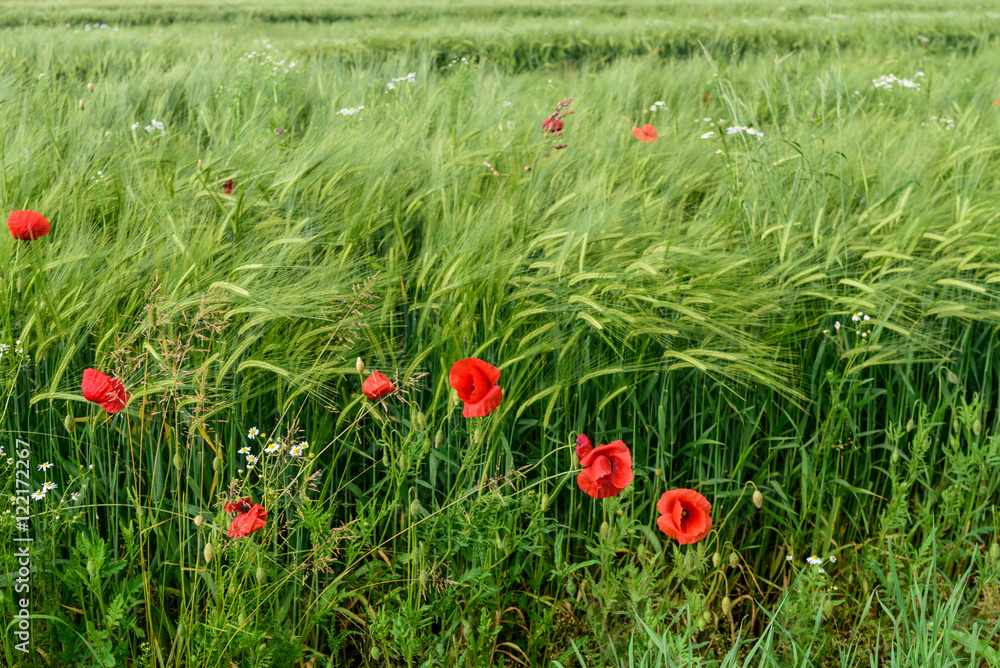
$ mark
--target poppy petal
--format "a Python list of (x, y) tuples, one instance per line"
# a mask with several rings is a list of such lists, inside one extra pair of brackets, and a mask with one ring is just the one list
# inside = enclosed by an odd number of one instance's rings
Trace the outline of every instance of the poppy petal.
[(575, 449), (576, 456), (581, 460), (587, 456), (593, 449), (592, 441), (584, 434), (582, 434), (576, 438), (577, 445)]
[(503, 397), (501, 388), (497, 385), (493, 385), (482, 399), (474, 403), (466, 403), (463, 409), (463, 416), (467, 418), (476, 417), (484, 417), (488, 415), (500, 405)]
[(45, 217), (35, 211), (27, 210), (18, 210), (12, 212), (8, 219), (8, 227), (12, 235), (15, 239), (32, 241), (41, 237), (49, 233), (50, 229), (50, 223)]

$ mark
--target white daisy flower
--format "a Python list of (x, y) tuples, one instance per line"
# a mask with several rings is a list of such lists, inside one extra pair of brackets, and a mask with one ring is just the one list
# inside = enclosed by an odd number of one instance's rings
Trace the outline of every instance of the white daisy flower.
[(79, 493), (72, 493), (71, 496), (71, 500), (75, 502), (76, 501), (78, 501), (79, 497)]
[(57, 484), (47, 481), (43, 483), (43, 490), (47, 492), (48, 491), (57, 488)]
[(263, 451), (268, 454), (272, 454), (277, 453), (280, 449), (280, 443), (274, 442), (267, 446)]
[(835, 322), (834, 326), (835, 330), (839, 330), (841, 328), (841, 324), (840, 321), (835, 321)]
[(252, 440), (256, 438), (260, 433), (259, 429), (255, 427), (253, 427), (249, 429), (248, 433), (247, 438)]
[(303, 451), (300, 446), (297, 445), (292, 447), (289, 451), (291, 455), (295, 457), (299, 457), (302, 455)]
[(836, 563), (837, 559), (837, 557), (833, 555), (832, 555), (827, 559), (832, 563)]
[(46, 494), (46, 492), (42, 490), (39, 490), (31, 494), (31, 497), (36, 500), (41, 500), (45, 498)]
[(251, 452), (251, 448), (249, 446), (245, 446), (238, 450), (239, 455), (240, 454), (248, 454)]
[(710, 131), (701, 135), (701, 139), (710, 139), (715, 135), (714, 131)]
[(49, 462), (44, 462), (44, 463), (40, 465), (36, 468), (40, 471), (46, 470), (53, 467), (55, 465)]
[(812, 565), (819, 565), (822, 563), (822, 559), (815, 555), (813, 555), (805, 560)]
[(309, 447), (309, 445), (308, 441), (300, 441), (302, 442), (298, 443), (299, 447), (303, 449), (305, 449)]
[(258, 459), (258, 457), (254, 455), (247, 455), (247, 467), (249, 468), (253, 468), (253, 467), (256, 463)]
[(794, 558), (792, 554), (790, 554), (786, 556), (786, 561), (790, 561), (789, 562), (793, 561)]
[(16, 495), (12, 495), (11, 497), (10, 495), (10, 502), (11, 504), (15, 504), (17, 503), (17, 499)]
[(825, 569), (824, 569), (821, 567), (817, 569), (818, 574), (819, 573), (826, 573)]

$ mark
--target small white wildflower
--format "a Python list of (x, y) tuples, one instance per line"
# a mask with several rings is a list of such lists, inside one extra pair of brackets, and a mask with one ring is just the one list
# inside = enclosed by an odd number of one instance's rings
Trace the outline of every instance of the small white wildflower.
[(88, 467), (89, 470), (93, 470), (94, 469), (94, 465), (92, 464), (91, 463)]
[(31, 497), (36, 500), (41, 500), (45, 498), (46, 494), (46, 492), (42, 490), (38, 490), (38, 491), (31, 493)]
[(253, 455), (247, 455), (247, 468), (249, 469), (254, 467), (258, 460), (258, 457)]
[(47, 481), (43, 483), (43, 490), (47, 492), (48, 491), (57, 488), (57, 484), (50, 482)]
[(870, 316), (868, 315), (863, 315), (863, 320), (866, 321), (870, 320)]
[(786, 561), (791, 562), (792, 562), (794, 558), (792, 554), (790, 554), (786, 556)]
[(832, 563), (836, 563), (837, 561), (837, 557), (833, 555), (832, 555), (827, 559)]
[(297, 445), (292, 447), (289, 451), (291, 455), (295, 457), (299, 457), (302, 455), (303, 451), (300, 446)]
[(714, 136), (715, 132), (713, 131), (709, 131), (701, 135), (701, 139), (710, 139)]
[(240, 454), (248, 454), (251, 452), (251, 448), (249, 446), (245, 446), (243, 447), (237, 451)]
[(270, 454), (274, 454), (280, 450), (280, 443), (274, 442), (267, 446), (264, 450), (265, 453)]
[(818, 565), (822, 564), (822, 559), (815, 555), (812, 555), (805, 560), (812, 565)]
[(139, 127), (139, 123), (134, 123), (131, 127), (132, 130), (137, 130)]
[(71, 493), (71, 500), (74, 501), (74, 502), (79, 500), (79, 493), (74, 493)]
[(37, 470), (42, 471), (46, 470), (53, 467), (55, 465), (49, 462), (45, 462), (42, 464), (38, 465)]
[(302, 441), (297, 445), (303, 449), (305, 449), (309, 447), (309, 445), (308, 441)]
[(17, 503), (17, 499), (16, 495), (12, 495), (11, 497), (10, 495), (10, 502), (11, 504), (15, 504)]
[(248, 433), (247, 438), (252, 440), (256, 438), (260, 433), (259, 429), (255, 427), (253, 427), (249, 429)]
[(817, 570), (818, 573), (822, 573), (825, 574), (826, 572), (824, 568), (820, 567)]
[(839, 330), (841, 328), (841, 324), (840, 321), (835, 321), (834, 326), (835, 330)]

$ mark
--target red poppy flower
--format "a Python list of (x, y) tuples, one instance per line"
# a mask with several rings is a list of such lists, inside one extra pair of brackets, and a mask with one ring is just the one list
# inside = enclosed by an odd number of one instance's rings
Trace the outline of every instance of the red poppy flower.
[(50, 230), (50, 224), (48, 220), (40, 214), (34, 211), (26, 210), (18, 210), (12, 212), (9, 217), (7, 223), (11, 233), (15, 239), (32, 241), (46, 235)]
[(249, 510), (253, 505), (250, 497), (246, 497), (246, 498), (229, 503), (224, 503), (223, 508), (225, 512), (234, 513), (243, 513)]
[(382, 373), (375, 371), (363, 383), (362, 390), (367, 397), (372, 400), (380, 399), (396, 389), (393, 383)]
[(678, 541), (681, 545), (694, 543), (706, 537), (711, 529), (712, 523), (710, 515), (711, 505), (703, 495), (691, 489), (674, 489), (664, 493), (657, 504), (657, 510), (661, 514), (656, 523), (664, 533)]
[(997, 98), (994, 102), (994, 106), (996, 107), (1000, 107), (1000, 98)]
[(708, 93), (704, 93), (702, 97), (704, 103), (707, 103), (713, 100), (712, 96)]
[(231, 538), (240, 538), (245, 537), (257, 531), (265, 526), (267, 517), (266, 510), (261, 506), (257, 504), (253, 504), (248, 510), (238, 515), (232, 521), (227, 536)]
[(563, 130), (563, 121), (556, 119), (548, 118), (543, 121), (543, 131), (555, 134)]
[(82, 389), (85, 399), (98, 404), (108, 412), (113, 414), (122, 411), (129, 399), (129, 395), (125, 392), (124, 387), (120, 380), (106, 375), (92, 368), (84, 369), (82, 380)]
[(228, 180), (222, 184), (222, 189), (225, 194), (232, 194), (234, 187), (234, 180)]
[(500, 372), (498, 368), (478, 358), (468, 358), (454, 363), (450, 370), (449, 377), (449, 385), (455, 389), (460, 400), (464, 401), (463, 416), (467, 418), (476, 417), (483, 417), (489, 414), (501, 404), (502, 398), (502, 389), (496, 384), (500, 377)]
[(633, 475), (630, 450), (624, 442), (619, 440), (594, 448), (590, 440), (584, 433), (576, 439), (576, 453), (583, 468), (578, 477), (578, 484), (581, 490), (593, 498), (598, 499), (615, 496), (632, 483)]
[(641, 128), (633, 128), (633, 134), (640, 142), (656, 142), (658, 139), (657, 130), (650, 124), (646, 124)]

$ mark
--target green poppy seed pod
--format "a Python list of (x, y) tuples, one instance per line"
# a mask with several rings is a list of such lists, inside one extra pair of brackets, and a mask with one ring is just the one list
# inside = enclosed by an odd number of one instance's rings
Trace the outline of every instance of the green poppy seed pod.
[(994, 563), (1000, 562), (1000, 543), (995, 543), (990, 546), (989, 555), (991, 562)]
[(75, 430), (75, 419), (72, 413), (67, 413), (63, 421), (63, 425), (66, 430), (71, 433)]
[(953, 384), (957, 384), (959, 380), (958, 376), (953, 371), (949, 370), (947, 373), (947, 378), (948, 382)]
[(473, 442), (476, 444), (481, 443), (483, 436), (481, 427), (477, 427), (474, 432), (473, 438)]
[(644, 560), (646, 555), (646, 547), (644, 542), (637, 547), (636, 553), (639, 560)]
[(421, 452), (421, 456), (425, 457), (430, 454), (431, 448), (431, 443), (430, 438), (425, 436), (422, 443)]
[(696, 627), (699, 632), (705, 630), (705, 629), (707, 625), (703, 618), (700, 617), (696, 623)]
[(633, 537), (636, 533), (634, 528), (628, 528), (626, 531), (626, 535), (630, 537)]
[(900, 459), (900, 455), (898, 450), (894, 448), (891, 456), (891, 460), (893, 464), (894, 464), (898, 463)]
[(577, 587), (574, 582), (570, 581), (566, 584), (566, 590), (567, 594), (571, 597), (575, 596), (577, 592)]
[(224, 465), (222, 458), (218, 456), (216, 456), (213, 461), (213, 470), (217, 473), (221, 473), (223, 469)]
[(956, 432), (960, 431), (961, 424), (958, 418), (956, 417), (955, 417), (952, 422), (952, 430)]
[(388, 452), (387, 450), (383, 452), (382, 465), (388, 468), (390, 464)]
[(762, 493), (758, 490), (755, 490), (752, 496), (752, 501), (755, 507), (759, 509), (762, 507), (764, 500)]
[(370, 650), (370, 656), (374, 661), (378, 661), (381, 657), (381, 651), (379, 647), (373, 645)]
[(832, 614), (833, 610), (833, 600), (828, 598), (824, 603), (824, 616), (829, 618)]
[(260, 565), (256, 570), (255, 576), (258, 583), (263, 585), (267, 579), (267, 575), (265, 569)]
[(238, 616), (237, 620), (239, 626), (244, 626), (246, 623), (247, 619), (246, 614), (242, 611), (241, 611)]
[(717, 550), (712, 556), (712, 560), (713, 566), (717, 568), (720, 565), (722, 560), (721, 555)]
[(713, 620), (712, 613), (708, 610), (704, 610), (702, 616), (702, 618), (706, 625), (711, 624)]
[(406, 455), (401, 455), (398, 460), (399, 467), (400, 471), (405, 472), (408, 468), (409, 461)]
[(541, 510), (543, 511), (547, 510), (550, 501), (550, 497), (547, 493), (543, 493), (541, 497)]
[(410, 515), (415, 517), (419, 515), (422, 509), (419, 499), (414, 498), (409, 505), (409, 509)]
[(356, 369), (358, 374), (361, 375), (365, 372), (365, 365), (362, 359), (359, 356), (356, 361)]
[(981, 434), (982, 428), (982, 424), (979, 418), (976, 418), (973, 423), (972, 428), (973, 434), (977, 436)]
[(227, 589), (227, 594), (231, 599), (237, 596), (239, 589), (236, 581), (231, 582)]
[(729, 556), (729, 564), (731, 568), (737, 568), (739, 563), (738, 555), (733, 551)]
[(730, 597), (724, 596), (721, 602), (721, 610), (724, 615), (729, 615), (730, 611), (731, 611), (732, 605)]
[(181, 471), (183, 467), (183, 459), (179, 451), (174, 454), (172, 462), (174, 466), (177, 471)]
[(603, 521), (600, 527), (600, 534), (602, 538), (606, 540), (610, 534), (610, 526), (607, 521)]
[(193, 521), (196, 527), (200, 527), (203, 522), (203, 519), (201, 515), (198, 515), (194, 516)]
[(93, 93), (95, 89), (94, 84), (92, 83), (88, 83), (87, 86), (89, 92)]
[(440, 447), (443, 443), (445, 439), (443, 432), (443, 430), (439, 429), (435, 437), (434, 444), (434, 448)]
[(418, 411), (415, 417), (415, 425), (417, 429), (422, 431), (427, 428), (426, 416), (422, 411)]
[(915, 424), (913, 420), (909, 419), (906, 425), (906, 431), (909, 432), (913, 431), (914, 428), (915, 430)]
[(97, 563), (92, 560), (88, 560), (86, 566), (87, 571), (93, 580), (98, 577), (98, 568)]
[(82, 110), (84, 109), (84, 103), (83, 99), (80, 99), (78, 103), (79, 109)]

